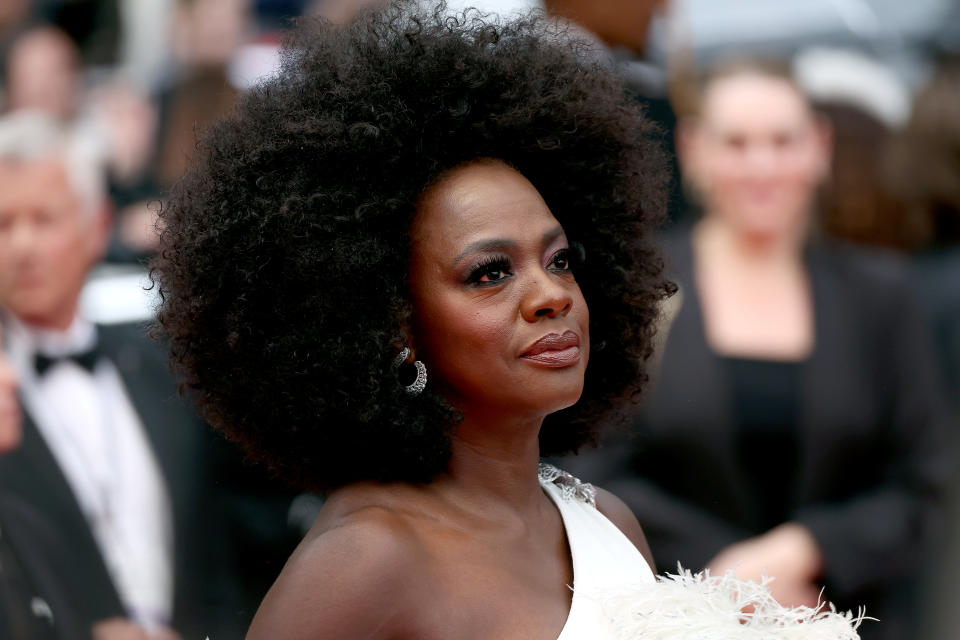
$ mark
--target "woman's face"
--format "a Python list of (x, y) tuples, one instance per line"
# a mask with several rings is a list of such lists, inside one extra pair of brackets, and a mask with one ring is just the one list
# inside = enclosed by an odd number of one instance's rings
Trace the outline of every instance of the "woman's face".
[(520, 173), (498, 161), (482, 160), (454, 169), (423, 194), (411, 232), (413, 251), (410, 277), (415, 313), (413, 347), (417, 357), (426, 363), (431, 383), (438, 385), (450, 402), (468, 416), (541, 417), (575, 403), (581, 395), (589, 351), (589, 313), (570, 266), (569, 246), (565, 233), (534, 186)]
[(21, 417), (17, 395), (16, 377), (12, 367), (7, 360), (2, 348), (3, 342), (3, 327), (0, 323), (0, 454), (13, 450), (18, 446), (22, 438)]
[(704, 94), (701, 118), (690, 128), (682, 141), (685, 168), (704, 197), (708, 215), (715, 215), (742, 232), (761, 236), (803, 233), (817, 186), (825, 176), (829, 165), (829, 135), (824, 125), (818, 123), (805, 100), (788, 81), (775, 77), (745, 72), (715, 80), (708, 85)]

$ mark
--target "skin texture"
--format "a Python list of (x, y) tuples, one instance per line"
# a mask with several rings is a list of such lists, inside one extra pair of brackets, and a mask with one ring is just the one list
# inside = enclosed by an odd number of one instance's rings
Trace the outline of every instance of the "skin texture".
[(85, 210), (80, 199), (72, 189), (63, 165), (53, 157), (42, 161), (18, 164), (0, 162), (0, 303), (31, 326), (65, 330), (74, 319), (80, 293), (89, 270), (103, 255), (109, 235), (109, 216), (106, 212)]
[[(815, 189), (826, 174), (830, 150), (830, 132), (817, 121), (803, 96), (788, 80), (754, 71), (742, 71), (713, 80), (706, 87), (700, 120), (686, 125), (681, 136), (682, 161), (704, 199), (706, 215), (694, 231), (697, 287), (702, 306), (707, 340), (717, 353), (738, 357), (802, 361), (814, 348), (813, 303), (802, 251)], [(785, 606), (816, 605), (820, 589), (816, 582), (823, 571), (823, 558), (810, 530), (796, 523), (785, 523), (760, 536), (739, 542), (721, 550), (707, 566), (715, 575), (733, 568), (742, 579), (760, 580), (764, 573), (777, 579), (770, 585), (773, 595)]]
[[(449, 401), (464, 413), (489, 422), (500, 422), (506, 418), (540, 420), (546, 408), (548, 413), (568, 407), (580, 399), (589, 351), (589, 313), (573, 274), (566, 236), (537, 191), (523, 176), (499, 162), (476, 163), (453, 173), (425, 196), (411, 233), (414, 249), (410, 280), (416, 315), (415, 355), (420, 350), (436, 371)], [(570, 330), (579, 337), (580, 360), (575, 366), (546, 370), (519, 356), (547, 333), (561, 334)], [(521, 225), (525, 230), (522, 238), (513, 237)], [(503, 263), (486, 264), (493, 259)]]
[[(412, 229), (413, 255), (410, 267), (416, 322), (408, 338), (418, 357), (428, 354), (451, 402), (465, 417), (453, 432), (450, 469), (430, 484), (356, 483), (332, 492), (311, 532), (292, 556), (261, 607), (247, 636), (248, 640), (308, 638), (557, 638), (565, 622), (571, 602), (572, 563), (560, 514), (537, 482), (538, 432), (545, 416), (578, 400), (589, 350), (588, 313), (574, 276), (562, 259), (566, 238), (538, 192), (521, 174), (497, 161), (478, 161), (453, 170), (424, 194)], [(580, 335), (581, 359), (565, 368), (545, 367), (522, 356), (530, 344), (545, 334), (568, 330)], [(601, 491), (598, 505), (641, 550), (648, 551), (638, 524), (623, 502)], [(505, 263), (476, 267), (491, 252), (507, 257)]]

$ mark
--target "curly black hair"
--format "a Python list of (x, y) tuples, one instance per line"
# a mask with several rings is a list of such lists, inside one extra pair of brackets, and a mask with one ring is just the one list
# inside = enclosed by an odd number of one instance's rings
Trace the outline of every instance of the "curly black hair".
[(199, 145), (198, 161), (174, 189), (162, 215), (162, 249), (152, 268), (162, 299), (156, 329), (170, 344), (172, 362), (206, 418), (279, 475), (304, 489), (323, 490), (362, 480), (427, 482), (448, 468), (451, 433), (460, 416), (431, 385), (417, 398), (405, 394), (392, 363), (414, 318), (408, 288), (409, 230), (422, 190), (452, 168), (479, 158), (497, 158), (518, 170), (536, 186), (571, 241), (580, 245), (586, 258), (576, 276), (591, 311), (591, 355), (581, 402), (546, 419), (540, 438), (543, 456), (569, 452), (594, 439), (595, 420), (618, 398), (631, 397), (645, 380), (643, 361), (649, 356), (659, 301), (670, 292), (657, 252), (647, 244), (652, 222), (663, 214), (667, 177), (651, 129), (614, 74), (600, 66), (583, 45), (535, 13), (506, 24), (472, 10), (453, 16), (441, 8), (427, 11), (410, 2), (396, 2), (345, 27), (303, 20), (285, 45), (279, 74), (248, 92), (232, 115), (207, 131)]

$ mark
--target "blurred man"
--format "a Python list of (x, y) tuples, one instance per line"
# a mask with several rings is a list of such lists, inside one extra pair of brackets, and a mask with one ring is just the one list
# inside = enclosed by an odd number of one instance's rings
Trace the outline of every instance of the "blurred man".
[[(90, 638), (91, 629), (78, 620), (76, 607), (72, 603), (72, 592), (82, 589), (82, 582), (72, 589), (66, 583), (71, 579), (70, 570), (69, 541), (62, 536), (51, 523), (38, 514), (29, 504), (0, 487), (0, 637), (18, 640), (85, 640)], [(0, 457), (15, 450), (22, 441), (22, 419), (17, 396), (17, 376), (0, 348)], [(3, 325), (0, 321), (0, 346), (4, 340)]]
[(200, 449), (202, 432), (190, 408), (171, 399), (176, 395), (162, 356), (136, 328), (95, 326), (81, 315), (78, 300), (87, 275), (103, 254), (111, 225), (103, 196), (103, 180), (98, 161), (64, 135), (58, 125), (41, 115), (23, 113), (0, 119), (0, 314), (7, 332), (6, 352), (19, 378), (23, 413), (23, 441), (18, 450), (0, 458), (0, 487), (26, 501), (71, 542), (71, 573), (82, 577), (83, 589), (74, 595), (84, 621), (95, 626), (94, 638), (178, 638), (172, 628), (201, 637), (210, 630), (196, 627), (206, 576), (202, 575), (204, 552), (192, 530), (204, 526)]

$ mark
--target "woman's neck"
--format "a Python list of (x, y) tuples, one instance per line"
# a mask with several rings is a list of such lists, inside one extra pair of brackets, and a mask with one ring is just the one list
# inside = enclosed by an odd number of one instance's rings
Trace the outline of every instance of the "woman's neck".
[(539, 431), (543, 418), (504, 418), (492, 419), (488, 416), (481, 419), (467, 417), (456, 428), (451, 437), (452, 454), (449, 469), (439, 486), (444, 490), (454, 493), (460, 503), (468, 502), (479, 508), (505, 507), (521, 513), (538, 508), (544, 498), (538, 481), (539, 447)]
[(800, 263), (805, 234), (800, 230), (766, 234), (755, 234), (740, 230), (716, 217), (708, 215), (697, 224), (694, 233), (694, 240), (700, 252), (727, 260), (764, 265), (791, 265)]

